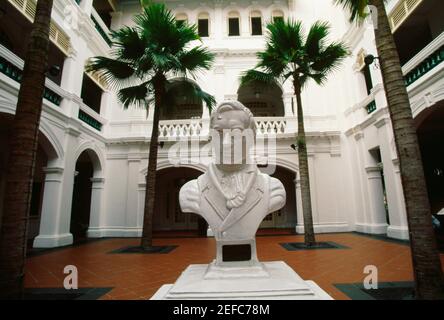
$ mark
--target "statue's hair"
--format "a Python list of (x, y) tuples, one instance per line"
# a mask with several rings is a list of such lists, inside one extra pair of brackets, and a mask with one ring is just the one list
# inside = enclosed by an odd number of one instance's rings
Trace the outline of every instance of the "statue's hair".
[(233, 110), (242, 111), (247, 115), (247, 119), (246, 128), (252, 129), (255, 135), (256, 131), (256, 124), (252, 112), (240, 102), (238, 101), (225, 101), (221, 103), (220, 103), (218, 107), (212, 112), (210, 120), (210, 128), (213, 128), (213, 125), (214, 121), (218, 115), (224, 112)]

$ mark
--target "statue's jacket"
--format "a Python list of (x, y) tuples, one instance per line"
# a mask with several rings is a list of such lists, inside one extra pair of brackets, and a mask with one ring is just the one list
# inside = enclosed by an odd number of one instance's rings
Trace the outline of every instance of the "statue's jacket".
[(254, 165), (254, 170), (249, 171), (250, 176), (254, 179), (248, 191), (247, 189), (245, 200), (241, 206), (230, 209), (227, 206), (227, 202), (218, 185), (214, 175), (211, 169), (202, 175), (196, 180), (190, 181), (182, 187), (179, 197), (182, 211), (196, 213), (203, 217), (208, 223), (214, 234), (216, 240), (226, 241), (237, 240), (246, 240), (253, 239), (258, 228), (264, 218), (270, 213), (280, 209), (285, 203), (285, 190), (282, 184), (279, 180), (262, 173)]

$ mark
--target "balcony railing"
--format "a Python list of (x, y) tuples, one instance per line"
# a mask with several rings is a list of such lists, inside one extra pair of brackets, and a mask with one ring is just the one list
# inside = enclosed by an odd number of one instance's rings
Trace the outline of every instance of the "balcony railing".
[(198, 137), (202, 131), (202, 123), (201, 119), (187, 119), (185, 120), (170, 120), (160, 121), (159, 126), (159, 138), (171, 138), (192, 137)]
[(367, 103), (366, 109), (368, 114), (370, 114), (374, 112), (375, 110), (376, 112), (377, 106), (375, 100), (371, 101), (368, 105)]
[[(169, 138), (194, 137), (198, 137), (208, 131), (203, 128), (202, 119), (187, 119), (185, 120), (168, 120), (160, 121), (159, 126), (159, 138), (167, 139)], [(287, 120), (283, 117), (256, 117), (257, 135), (265, 135), (274, 134), (278, 135), (287, 133)]]
[(444, 61), (444, 45), (430, 55), (415, 68), (405, 76), (405, 80), (407, 87), (413, 83), (422, 77), (426, 74)]
[(104, 122), (98, 114), (91, 109), (85, 105), (81, 105), (79, 109), (78, 118), (79, 119), (91, 127), (99, 131), (103, 130), (102, 129), (103, 123)]
[[(18, 62), (19, 58), (3, 46), (0, 46), (0, 72), (19, 83), (21, 83), (23, 75), (23, 70), (22, 72), (23, 65), (23, 61)], [(58, 106), (60, 106), (62, 100), (61, 96), (52, 90), (45, 86), (43, 97), (47, 100)], [(12, 60), (17, 60), (17, 64), (10, 61)]]
[(403, 71), (405, 75), (405, 81), (407, 86), (412, 84), (434, 69), (444, 61), (444, 32), (436, 38), (429, 44), (407, 63), (403, 67)]
[(283, 117), (255, 117), (256, 123), (257, 133), (258, 135), (277, 134), (282, 134), (286, 133), (287, 126), (287, 122), (285, 118)]

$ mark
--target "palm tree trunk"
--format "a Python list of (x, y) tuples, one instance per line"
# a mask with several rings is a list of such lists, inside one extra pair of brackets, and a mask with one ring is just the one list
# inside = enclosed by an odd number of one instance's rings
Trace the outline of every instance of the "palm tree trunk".
[(301, 94), (301, 88), (298, 81), (294, 79), (294, 87), (297, 103), (297, 110), (298, 132), (297, 142), (299, 165), (299, 170), (301, 190), (301, 194), (304, 222), (305, 245), (310, 246), (314, 245), (316, 243), (313, 225), (312, 212), (311, 199), (309, 175), (308, 160), (306, 141)]
[(374, 5), (378, 11), (378, 24), (375, 33), (376, 42), (390, 115), (399, 159), (401, 176), (406, 206), (415, 283), (416, 295), (417, 299), (435, 299), (443, 295), (443, 277), (441, 263), (432, 224), (432, 220), (421, 156), (418, 140), (405, 83), (397, 50), (387, 16), (383, 0), (369, 0), (370, 4)]
[(153, 126), (151, 136), (149, 153), (148, 166), (146, 181), (145, 201), (144, 208), (144, 218), (141, 245), (142, 249), (149, 249), (152, 245), (152, 234), (154, 209), (157, 166), (158, 146), (158, 141), (159, 123), (161, 103), (164, 92), (164, 87), (161, 81), (157, 80), (155, 86), (155, 103), (153, 121)]
[(4, 207), (2, 221), (2, 229), (0, 235), (0, 299), (16, 299), (22, 297), (27, 238), (27, 228), (33, 179), (34, 165), (38, 143), (38, 136), (45, 80), (45, 74), (47, 65), (49, 49), (49, 29), (53, 0), (38, 0), (34, 23), (32, 29), (23, 72), (23, 76), (19, 93), (15, 116), (10, 134), (9, 144), (10, 148), (9, 163), (6, 176), (6, 191), (4, 199)]

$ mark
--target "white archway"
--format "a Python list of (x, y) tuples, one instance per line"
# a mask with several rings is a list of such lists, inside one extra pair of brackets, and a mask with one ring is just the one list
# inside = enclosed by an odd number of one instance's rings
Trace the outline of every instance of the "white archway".
[[(99, 228), (102, 217), (104, 190), (104, 157), (100, 149), (94, 144), (89, 141), (81, 143), (74, 154), (72, 168), (75, 168), (74, 177), (74, 185), (71, 197), (72, 201), (69, 219), (70, 223), (70, 233), (72, 234), (75, 242), (76, 236), (80, 238), (87, 236), (87, 237), (95, 235), (95, 230)], [(87, 217), (84, 212), (89, 209), (89, 214)], [(73, 234), (73, 232), (78, 232), (78, 234)], [(88, 223), (87, 227), (84, 226)]]

